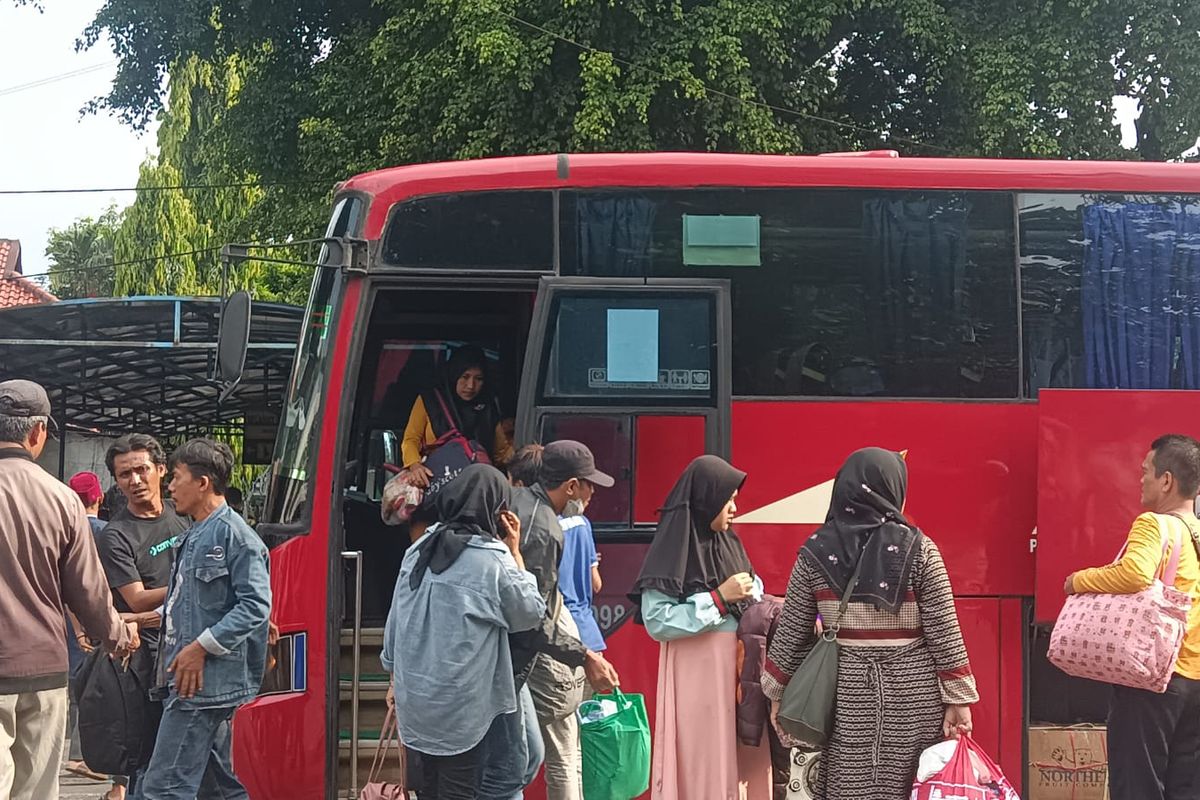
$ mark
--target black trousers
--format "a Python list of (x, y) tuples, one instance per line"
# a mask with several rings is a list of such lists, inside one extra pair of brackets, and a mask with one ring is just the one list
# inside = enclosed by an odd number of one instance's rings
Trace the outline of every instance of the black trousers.
[(482, 750), (479, 745), (463, 753), (451, 756), (434, 756), (407, 748), (408, 778), (417, 795), (418, 800), (475, 800)]
[(1161, 694), (1115, 686), (1108, 719), (1109, 785), (1111, 800), (1200, 800), (1200, 681), (1188, 679), (1176, 674), (1172, 678), (1165, 693)]

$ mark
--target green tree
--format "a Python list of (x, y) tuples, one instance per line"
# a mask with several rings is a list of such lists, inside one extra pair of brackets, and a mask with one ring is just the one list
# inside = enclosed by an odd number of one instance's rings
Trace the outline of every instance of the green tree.
[[(140, 124), (158, 108), (160, 81), (179, 54), (196, 53), (206, 60), (242, 53), (270, 83), (260, 89), (277, 100), (276, 119), (322, 121), (313, 111), (336, 98), (313, 88), (343, 89), (337, 116), (344, 121), (366, 107), (368, 124), (383, 109), (420, 117), (422, 125), (392, 132), (397, 139), (437, 132), (417, 148), (496, 151), (520, 143), (599, 145), (771, 148), (841, 146), (873, 135), (936, 134), (952, 122), (950, 149), (1046, 146), (1031, 135), (1111, 127), (1111, 94), (1129, 94), (1145, 104), (1145, 157), (1167, 133), (1154, 117), (1167, 117), (1196, 139), (1186, 103), (1194, 81), (1200, 8), (1183, 0), (874, 0), (743, 0), (633, 0), (629, 2), (496, 0), (305, 0), (285, 7), (266, 0), (215, 5), (199, 0), (108, 0), (85, 35), (84, 44), (109, 33), (121, 60), (119, 79), (102, 103)], [(869, 121), (865, 132), (771, 111), (747, 102), (755, 100), (852, 124)], [(290, 128), (269, 148), (278, 156), (298, 148)], [(535, 108), (539, 116), (513, 118), (509, 108)], [(575, 139), (562, 123), (582, 123)], [(416, 91), (398, 108), (399, 90)], [(1021, 134), (1011, 141), (998, 133), (1015, 129)]]
[[(332, 182), (363, 170), (420, 161), (543, 152), (667, 149), (807, 153), (888, 146), (905, 154), (1174, 159), (1200, 138), (1200, 5), (1184, 0), (635, 0), (303, 0), (290, 4), (253, 0), (216, 4), (202, 0), (107, 0), (80, 42), (85, 48), (108, 36), (120, 61), (112, 92), (95, 103), (139, 126), (162, 109), (164, 77), (172, 79), (168, 113), (175, 114), (177, 73), (210, 64), (224, 87), (202, 115), (204, 135), (184, 137), (180, 174), (254, 176), (266, 186), (244, 219), (257, 233), (308, 237), (320, 231)], [(1136, 150), (1124, 150), (1113, 117), (1113, 95), (1131, 96), (1141, 105)]]
[(111, 296), (113, 284), (113, 245), (116, 232), (121, 223), (121, 215), (114, 205), (96, 218), (88, 217), (80, 218), (65, 228), (49, 230), (45, 253), (49, 260), (50, 290), (61, 299)]
[[(155, 294), (208, 295), (219, 293), (222, 285), (221, 246), (227, 243), (275, 239), (264, 216), (254, 213), (263, 193), (254, 174), (230, 166), (220, 131), (224, 113), (237, 102), (243, 68), (238, 58), (231, 57), (214, 66), (193, 55), (179, 61), (173, 69), (167, 106), (161, 111), (157, 155), (142, 165), (138, 183), (139, 191), (116, 234), (114, 254), (118, 264), (114, 289), (117, 294)], [(303, 303), (311, 270), (250, 260), (228, 271), (228, 289), (249, 289), (260, 300)], [(290, 232), (286, 228), (278, 239), (286, 239)]]

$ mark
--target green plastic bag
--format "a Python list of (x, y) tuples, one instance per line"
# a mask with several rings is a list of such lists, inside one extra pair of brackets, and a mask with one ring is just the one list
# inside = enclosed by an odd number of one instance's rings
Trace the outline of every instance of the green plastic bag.
[[(651, 739), (644, 697), (638, 694), (623, 694), (617, 688), (612, 695), (599, 695), (581, 704), (579, 710), (582, 753), (583, 800), (633, 800), (649, 788), (651, 765)], [(600, 700), (614, 701), (617, 707), (615, 712), (605, 717)]]

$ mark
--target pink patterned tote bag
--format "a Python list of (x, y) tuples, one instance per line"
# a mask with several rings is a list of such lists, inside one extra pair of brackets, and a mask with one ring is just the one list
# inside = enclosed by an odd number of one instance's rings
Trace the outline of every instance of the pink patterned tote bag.
[[(1189, 595), (1173, 588), (1184, 540), (1179, 530), (1182, 521), (1163, 515), (1155, 515), (1164, 533), (1159, 575), (1149, 587), (1135, 594), (1078, 594), (1068, 597), (1053, 629), (1048, 655), (1050, 661), (1069, 675), (1160, 693), (1165, 691), (1181, 649), (1191, 602)], [(1172, 539), (1170, 531), (1174, 531), (1175, 544), (1164, 570), (1161, 565)], [(1125, 554), (1124, 546), (1116, 560)]]

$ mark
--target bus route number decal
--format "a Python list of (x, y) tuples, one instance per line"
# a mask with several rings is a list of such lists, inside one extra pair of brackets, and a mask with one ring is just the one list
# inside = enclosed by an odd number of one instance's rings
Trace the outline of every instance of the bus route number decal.
[(625, 604), (616, 603), (612, 604), (598, 604), (593, 607), (593, 613), (604, 637), (608, 637), (628, 615), (630, 610)]

